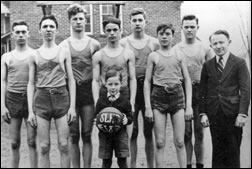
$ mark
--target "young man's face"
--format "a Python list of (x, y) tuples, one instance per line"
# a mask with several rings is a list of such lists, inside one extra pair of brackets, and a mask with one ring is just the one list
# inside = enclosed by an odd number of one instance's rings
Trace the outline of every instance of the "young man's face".
[(57, 31), (56, 24), (53, 20), (49, 19), (47, 19), (43, 21), (41, 25), (40, 32), (42, 35), (43, 39), (47, 41), (51, 41), (55, 40), (55, 38)]
[(72, 16), (70, 20), (70, 23), (73, 31), (77, 32), (81, 32), (85, 31), (85, 25), (86, 21), (85, 16), (83, 12), (79, 12), (81, 13), (77, 13), (77, 14)]
[(110, 24), (107, 24), (104, 31), (109, 42), (114, 42), (119, 41), (121, 33), (120, 34), (120, 29), (118, 25), (113, 23), (108, 23)]
[(217, 54), (215, 55), (221, 56), (225, 55), (227, 53), (228, 49), (229, 46), (231, 42), (225, 35), (221, 34), (217, 35), (212, 35), (211, 40), (211, 46), (214, 51)]
[(197, 24), (195, 19), (193, 20), (184, 20), (183, 23), (182, 28), (184, 35), (186, 39), (192, 39), (196, 38), (196, 34), (199, 27)]
[(121, 87), (121, 83), (119, 77), (120, 76), (114, 76), (116, 77), (112, 77), (108, 78), (105, 85), (109, 94), (112, 95), (117, 95), (115, 94), (119, 93)]
[(169, 47), (167, 46), (171, 45), (173, 38), (172, 30), (171, 29), (167, 29), (165, 30), (163, 29), (159, 31), (158, 34), (158, 38), (160, 45), (164, 47)]
[(138, 15), (131, 16), (131, 22), (130, 20), (131, 25), (131, 29), (135, 32), (140, 32), (144, 31), (145, 27), (147, 22), (146, 19), (145, 19), (143, 14), (136, 14)]
[(21, 46), (26, 44), (27, 42), (27, 38), (28, 40), (29, 34), (28, 27), (25, 25), (18, 25), (14, 27), (12, 32), (12, 36), (16, 44)]

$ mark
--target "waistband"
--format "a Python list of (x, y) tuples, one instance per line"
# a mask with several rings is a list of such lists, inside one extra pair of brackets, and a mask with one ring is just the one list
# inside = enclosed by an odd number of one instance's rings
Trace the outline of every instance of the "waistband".
[(8, 91), (7, 92), (7, 93), (18, 96), (27, 97), (27, 92), (19, 93)]
[(169, 85), (163, 86), (162, 86), (154, 84), (153, 86), (159, 88), (161, 88), (167, 91), (174, 91), (174, 90), (179, 88), (182, 87), (182, 84), (174, 84), (167, 86)]
[(51, 87), (37, 88), (35, 89), (38, 90), (43, 91), (47, 91), (51, 94), (56, 94), (63, 90), (67, 90), (67, 87), (66, 86), (62, 86), (60, 87)]

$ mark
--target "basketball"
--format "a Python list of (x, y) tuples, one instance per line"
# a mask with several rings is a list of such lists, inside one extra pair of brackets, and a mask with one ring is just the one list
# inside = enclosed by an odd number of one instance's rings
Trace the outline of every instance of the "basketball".
[(113, 107), (108, 107), (103, 109), (98, 113), (97, 118), (96, 125), (99, 130), (105, 133), (115, 133), (119, 131), (123, 125), (123, 119), (124, 117), (122, 113), (117, 109)]

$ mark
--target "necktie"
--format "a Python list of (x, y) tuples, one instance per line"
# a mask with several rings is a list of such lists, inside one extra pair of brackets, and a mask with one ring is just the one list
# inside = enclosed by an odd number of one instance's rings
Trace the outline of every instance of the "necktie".
[(116, 97), (112, 95), (108, 97), (108, 99), (110, 102), (114, 102), (116, 99)]
[(217, 63), (217, 68), (220, 73), (222, 73), (224, 69), (223, 61), (223, 57), (221, 56), (219, 56), (218, 65)]

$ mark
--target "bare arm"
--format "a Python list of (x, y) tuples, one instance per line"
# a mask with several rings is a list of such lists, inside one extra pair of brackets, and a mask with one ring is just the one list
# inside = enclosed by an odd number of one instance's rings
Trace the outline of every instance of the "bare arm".
[(35, 71), (36, 65), (35, 60), (35, 56), (30, 56), (29, 61), (29, 79), (27, 89), (28, 108), (29, 114), (28, 121), (31, 125), (32, 127), (36, 127), (37, 125), (36, 119), (35, 116), (33, 109), (33, 101), (35, 90)]
[(10, 123), (10, 119), (11, 119), (9, 112), (6, 106), (6, 100), (7, 84), (7, 66), (6, 59), (7, 55), (5, 53), (2, 57), (1, 64), (1, 113), (2, 117), (5, 122)]
[(133, 52), (132, 51), (128, 51), (129, 55), (129, 63), (128, 61), (129, 72), (130, 88), (130, 100), (132, 111), (133, 112), (135, 112), (135, 105), (136, 89), (137, 85), (136, 81), (135, 66), (135, 57)]
[(93, 96), (94, 102), (94, 104), (95, 106), (99, 97), (100, 83), (100, 52), (97, 52), (94, 56), (92, 61), (93, 69), (93, 74), (92, 89)]
[(187, 67), (185, 58), (183, 56), (181, 59), (181, 63), (182, 71), (185, 81), (185, 85), (186, 101), (186, 105), (185, 116), (185, 120), (191, 120), (193, 118), (192, 103), (192, 88), (191, 81)]
[(75, 110), (76, 106), (76, 85), (73, 74), (72, 69), (72, 65), (71, 56), (69, 50), (65, 50), (65, 65), (66, 71), (68, 78), (68, 83), (70, 98), (70, 106), (68, 112), (68, 121), (69, 125), (74, 119), (75, 121), (76, 114)]
[(153, 113), (152, 111), (150, 98), (151, 92), (151, 82), (153, 71), (153, 69), (155, 65), (155, 57), (157, 58), (155, 54), (153, 53), (151, 53), (148, 58), (147, 64), (146, 75), (145, 73), (144, 90), (144, 96), (146, 112), (145, 113), (146, 118), (150, 118), (151, 121), (154, 121), (153, 117)]

